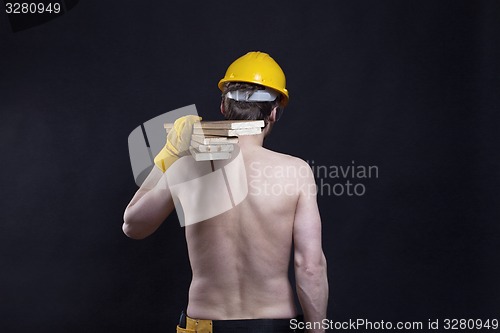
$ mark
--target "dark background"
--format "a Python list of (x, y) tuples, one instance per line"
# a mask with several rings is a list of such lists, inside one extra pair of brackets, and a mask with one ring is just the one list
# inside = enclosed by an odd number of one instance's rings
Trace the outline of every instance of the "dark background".
[(137, 188), (132, 175), (127, 144), (128, 134), (145, 120), (194, 102), (204, 119), (218, 119), (219, 92), (216, 85), (231, 62), (248, 51), (259, 50), (270, 53), (284, 69), (291, 98), (289, 106), (267, 142), (267, 147), (325, 165), (377, 165), (380, 178), (365, 180), (365, 196), (322, 196), (318, 199), (324, 226), (324, 247), (328, 263), (330, 287), (329, 318), (339, 321), (360, 318), (376, 321), (419, 320), (454, 318), (498, 318), (500, 313), (499, 224), (499, 69), (500, 1), (307, 1), (287, 2), (87, 1), (51, 22), (14, 33), (3, 9), (0, 15), (1, 208), (0, 213), (0, 332), (172, 332), (179, 313), (186, 304), (190, 275), (183, 232), (174, 216), (170, 217), (155, 234), (142, 241), (129, 240), (121, 231), (123, 210)]

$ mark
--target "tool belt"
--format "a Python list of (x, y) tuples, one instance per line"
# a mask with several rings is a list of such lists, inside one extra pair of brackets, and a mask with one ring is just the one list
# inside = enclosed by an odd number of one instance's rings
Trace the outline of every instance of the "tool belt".
[[(177, 333), (213, 333), (213, 324), (212, 320), (202, 319), (193, 319), (189, 317), (185, 316), (185, 325), (182, 324), (182, 318), (180, 325), (177, 326)], [(184, 326), (186, 328), (180, 327), (180, 326)]]

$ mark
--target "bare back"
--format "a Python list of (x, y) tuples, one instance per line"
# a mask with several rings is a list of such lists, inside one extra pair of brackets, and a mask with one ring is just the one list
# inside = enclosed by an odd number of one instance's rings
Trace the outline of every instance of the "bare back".
[(248, 194), (244, 200), (229, 211), (204, 221), (185, 227), (186, 237), (193, 276), (189, 294), (188, 315), (195, 318), (226, 319), (255, 318), (293, 318), (296, 314), (293, 292), (288, 277), (295, 213), (299, 197), (298, 182), (298, 169), (306, 163), (293, 157), (273, 152), (263, 147), (241, 147), (244, 160), (248, 183)]

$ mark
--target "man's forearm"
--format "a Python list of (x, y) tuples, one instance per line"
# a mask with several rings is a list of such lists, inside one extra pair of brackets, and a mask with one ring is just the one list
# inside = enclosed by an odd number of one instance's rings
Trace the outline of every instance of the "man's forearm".
[[(320, 326), (322, 320), (326, 318), (326, 314), (328, 299), (328, 284), (326, 264), (324, 257), (322, 263), (313, 267), (301, 267), (299, 266), (295, 268), (297, 292), (298, 296), (304, 315), (304, 322), (317, 323), (316, 327)], [(308, 331), (310, 333), (321, 333), (325, 331), (322, 329), (313, 329)]]

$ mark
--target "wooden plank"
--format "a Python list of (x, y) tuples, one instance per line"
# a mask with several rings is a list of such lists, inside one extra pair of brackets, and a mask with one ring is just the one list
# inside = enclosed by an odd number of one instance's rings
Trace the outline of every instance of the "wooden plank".
[(190, 150), (191, 154), (196, 161), (220, 160), (223, 160), (231, 158), (231, 152), (202, 152), (198, 151), (192, 147), (190, 147)]
[(226, 120), (224, 121), (203, 121), (199, 123), (194, 123), (194, 128), (213, 129), (236, 129), (257, 128), (261, 128), (265, 125), (263, 120), (247, 121), (249, 120)]
[(230, 152), (234, 150), (234, 148), (233, 144), (213, 144), (207, 145), (199, 144), (201, 143), (195, 141), (191, 141), (191, 146), (200, 152)]
[(191, 140), (199, 143), (204, 145), (221, 144), (233, 144), (238, 143), (238, 138), (236, 137), (213, 136), (196, 135), (192, 135)]
[[(246, 120), (226, 120), (222, 121), (204, 121), (198, 122), (193, 125), (194, 128), (211, 129), (237, 129), (258, 128), (262, 128), (265, 124), (263, 120), (256, 120), (252, 121)], [(173, 127), (173, 123), (167, 123), (163, 125), (165, 129), (169, 130)]]
[(258, 128), (238, 129), (208, 129), (194, 128), (193, 130), (193, 134), (209, 135), (218, 136), (231, 136), (252, 135), (259, 134), (261, 133), (261, 129), (259, 126)]

